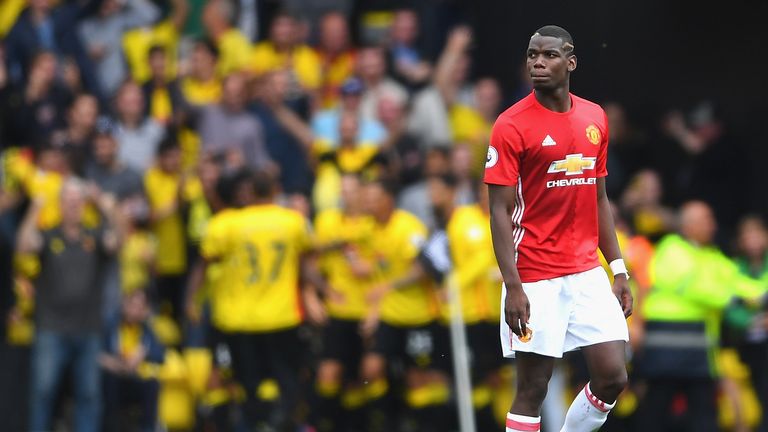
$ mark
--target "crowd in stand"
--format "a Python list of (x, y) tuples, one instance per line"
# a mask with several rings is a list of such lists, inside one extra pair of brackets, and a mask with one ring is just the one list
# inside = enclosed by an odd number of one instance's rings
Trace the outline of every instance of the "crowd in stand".
[[(341, 1), (326, 10), (285, 0), (264, 8), (249, 0), (4, 0), (0, 5), (0, 297), (3, 310), (0, 409), (9, 430), (97, 430), (432, 431), (457, 430), (447, 286), (457, 287), (467, 334), (477, 430), (499, 430), (513, 396), (513, 362), (502, 359), (498, 340), (501, 282), (491, 244), (483, 169), (492, 123), (504, 109), (532, 90), (526, 77), (479, 76), (473, 69), (471, 26), (459, 25), (443, 28), (444, 46), (435, 56), (423, 49), (419, 14), (407, 5), (361, 12)], [(672, 110), (659, 131), (673, 150), (662, 161), (647, 149), (650, 136), (632, 125), (621, 103), (602, 100), (611, 130), (608, 187), (637, 303), (630, 322), (632, 383), (620, 399), (605, 430), (709, 430), (767, 430), (759, 408), (768, 402), (768, 319), (762, 309), (768, 282), (768, 230), (760, 216), (736, 214), (727, 205), (727, 179), (710, 180), (708, 170), (724, 160), (723, 128), (711, 106), (704, 104), (688, 115)], [(557, 431), (565, 409), (557, 399), (582, 387), (587, 374), (576, 352), (557, 368), (564, 378), (545, 407), (543, 426)], [(427, 251), (437, 235), (448, 239), (442, 259)], [(717, 218), (741, 222), (717, 231)], [(689, 347), (683, 355), (669, 341)]]

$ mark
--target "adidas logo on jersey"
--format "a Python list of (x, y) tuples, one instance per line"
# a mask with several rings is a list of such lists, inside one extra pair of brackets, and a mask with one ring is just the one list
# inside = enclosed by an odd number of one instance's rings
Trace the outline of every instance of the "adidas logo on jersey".
[(546, 135), (546, 136), (542, 142), (541, 145), (544, 146), (552, 146), (556, 145), (556, 141), (549, 135)]

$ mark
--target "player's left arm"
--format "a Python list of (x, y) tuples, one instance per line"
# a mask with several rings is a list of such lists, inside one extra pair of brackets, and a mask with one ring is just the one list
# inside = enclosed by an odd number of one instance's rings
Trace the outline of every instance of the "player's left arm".
[[(597, 180), (597, 201), (598, 211), (599, 241), (598, 245), (608, 263), (613, 263), (620, 259), (623, 264), (621, 251), (618, 244), (610, 202), (607, 196), (605, 185), (605, 177), (599, 177)], [(633, 299), (630, 287), (628, 281), (628, 273), (624, 272), (615, 272), (614, 278), (613, 291), (620, 303), (626, 318), (632, 314), (633, 303)], [(610, 266), (614, 270), (615, 264)]]

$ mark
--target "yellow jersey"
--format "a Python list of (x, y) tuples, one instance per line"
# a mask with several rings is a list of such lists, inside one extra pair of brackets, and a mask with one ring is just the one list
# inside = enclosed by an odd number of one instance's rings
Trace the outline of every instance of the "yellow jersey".
[(271, 204), (267, 205), (254, 205), (237, 211), (227, 212), (223, 218), (214, 217), (209, 224), (201, 244), (201, 254), (207, 261), (220, 261), (222, 272), (210, 292), (213, 324), (222, 331), (267, 332), (294, 327), (303, 320), (299, 292), (300, 259), (303, 252), (310, 246), (310, 235), (307, 222), (301, 214), (293, 210)]
[(324, 253), (320, 259), (320, 268), (325, 275), (331, 288), (341, 294), (341, 300), (330, 298), (326, 301), (326, 307), (330, 316), (335, 318), (351, 320), (363, 319), (368, 312), (365, 295), (372, 284), (370, 278), (360, 278), (354, 275), (347, 258), (347, 254), (356, 254), (360, 257), (371, 257), (372, 253), (367, 244), (373, 229), (374, 221), (370, 216), (349, 216), (336, 209), (331, 209), (321, 212), (315, 219), (315, 236), (317, 244), (321, 247), (338, 242), (347, 242), (346, 247)]
[(166, 20), (153, 27), (132, 29), (124, 33), (122, 40), (123, 50), (133, 79), (138, 82), (146, 82), (150, 77), (150, 68), (147, 59), (150, 48), (155, 45), (161, 46), (165, 49), (167, 62), (166, 73), (166, 78), (170, 80), (176, 78), (177, 66), (179, 35), (171, 20)]
[(313, 146), (313, 152), (319, 160), (313, 192), (313, 203), (319, 211), (338, 207), (340, 200), (340, 189), (341, 175), (345, 173), (359, 173), (366, 177), (375, 177), (377, 170), (373, 163), (379, 152), (378, 147), (370, 143), (361, 143), (353, 147), (333, 148), (326, 142), (318, 141)]
[(320, 90), (321, 104), (321, 108), (328, 109), (335, 107), (338, 103), (339, 97), (339, 89), (346, 79), (350, 77), (354, 74), (355, 70), (356, 55), (354, 51), (347, 51), (333, 58), (318, 51), (317, 55), (321, 62), (322, 78)]
[(219, 57), (217, 65), (217, 71), (222, 77), (234, 72), (238, 72), (247, 70), (250, 60), (252, 52), (252, 45), (246, 36), (236, 28), (233, 27), (224, 32), (219, 38), (217, 42), (219, 53)]
[[(418, 256), (421, 247), (426, 238), (427, 229), (417, 217), (405, 211), (396, 209), (386, 224), (374, 224), (370, 245), (375, 254), (376, 272), (374, 278), (377, 283), (390, 283), (407, 275)], [(396, 326), (416, 326), (429, 323), (437, 317), (439, 310), (436, 294), (430, 283), (426, 281), (419, 281), (412, 284), (392, 290), (385, 294), (380, 303), (380, 317), (383, 322)]]
[(457, 208), (452, 215), (448, 223), (446, 231), (453, 265), (452, 276), (458, 285), (462, 308), (463, 319), (468, 325), (483, 321), (497, 322), (500, 316), (501, 281), (494, 275), (499, 272), (493, 249), (491, 237), (489, 216), (477, 205), (469, 205)]
[[(158, 250), (155, 269), (159, 275), (175, 275), (183, 273), (186, 269), (186, 246), (184, 226), (180, 212), (177, 208), (175, 212), (151, 224), (151, 228), (157, 240)], [(155, 166), (147, 170), (144, 179), (145, 190), (152, 212), (164, 211), (174, 204), (179, 197), (179, 183), (182, 177), (178, 174), (166, 173)]]
[(259, 43), (254, 47), (251, 62), (251, 67), (254, 73), (258, 75), (281, 69), (290, 68), (299, 84), (306, 89), (318, 89), (321, 83), (321, 69), (320, 60), (315, 51), (311, 48), (305, 45), (296, 46), (289, 54), (277, 52), (273, 44), (269, 41), (264, 41)]
[(183, 96), (188, 103), (195, 106), (200, 106), (213, 104), (219, 101), (221, 93), (221, 82), (218, 78), (207, 81), (201, 81), (190, 77), (186, 77), (181, 80), (180, 90)]
[(122, 293), (127, 294), (139, 289), (144, 289), (148, 287), (151, 273), (150, 265), (157, 253), (157, 243), (152, 233), (141, 230), (137, 230), (127, 235), (123, 243), (119, 255), (121, 288), (122, 286)]

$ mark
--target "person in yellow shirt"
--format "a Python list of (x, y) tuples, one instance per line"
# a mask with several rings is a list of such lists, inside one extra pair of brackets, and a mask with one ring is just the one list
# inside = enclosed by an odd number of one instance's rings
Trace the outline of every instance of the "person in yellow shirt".
[(182, 94), (186, 102), (194, 107), (198, 107), (211, 104), (218, 102), (221, 94), (221, 81), (216, 73), (216, 66), (219, 56), (219, 50), (213, 42), (208, 39), (201, 38), (194, 42), (190, 56), (189, 69), (189, 73), (181, 81), (181, 88)]
[(178, 325), (182, 321), (183, 294), (187, 264), (185, 232), (182, 216), (182, 208), (185, 204), (183, 197), (183, 191), (187, 180), (181, 171), (181, 153), (178, 143), (168, 136), (158, 147), (156, 165), (148, 169), (144, 177), (145, 193), (148, 199), (150, 208), (150, 226), (157, 242), (157, 254), (154, 267), (156, 296), (162, 313), (170, 312)]
[(431, 176), (428, 181), (429, 192), (439, 226), (444, 226), (451, 266), (447, 275), (451, 283), (455, 283), (458, 289), (462, 315), (466, 328), (467, 341), (470, 353), (470, 370), (472, 385), (472, 400), (475, 411), (475, 419), (478, 430), (498, 430), (501, 425), (494, 415), (492, 404), (494, 391), (499, 384), (499, 370), (503, 365), (503, 356), (497, 345), (502, 280), (494, 254), (491, 239), (487, 186), (481, 183), (478, 189), (479, 203), (470, 205), (456, 206), (458, 179), (450, 174)]
[(320, 102), (321, 109), (328, 109), (336, 107), (339, 101), (341, 87), (344, 82), (354, 74), (356, 61), (356, 54), (350, 43), (348, 22), (345, 16), (337, 11), (331, 11), (322, 16), (319, 25), (319, 44), (315, 50), (319, 59), (321, 67)]
[(169, 79), (167, 69), (168, 62), (166, 49), (159, 45), (155, 45), (150, 48), (148, 55), (148, 63), (150, 67), (150, 77), (142, 86), (146, 106), (145, 111), (149, 116), (162, 125), (177, 124), (180, 120), (181, 112), (184, 107), (178, 80), (174, 78)]
[(222, 77), (232, 73), (244, 71), (248, 69), (251, 57), (252, 49), (251, 43), (245, 35), (232, 25), (235, 11), (231, 2), (224, 0), (213, 0), (208, 2), (203, 11), (202, 20), (207, 35), (217, 46), (219, 53), (217, 67), (218, 74)]
[[(257, 171), (253, 176), (252, 185), (256, 201), (215, 224), (211, 222), (202, 240), (201, 255), (208, 263), (221, 263), (221, 274), (210, 292), (212, 326), (219, 332), (230, 352), (234, 377), (244, 388), (246, 398), (244, 412), (246, 424), (251, 428), (265, 424), (278, 430), (288, 430), (294, 419), (293, 415), (298, 403), (299, 389), (298, 373), (302, 360), (303, 343), (298, 331), (303, 319), (300, 290), (303, 277), (304, 257), (310, 246), (310, 234), (307, 221), (299, 212), (275, 205), (276, 183), (271, 174)], [(268, 408), (258, 398), (257, 391), (260, 382), (266, 377), (273, 377), (279, 385), (279, 399), (276, 406)]]
[(367, 296), (370, 310), (361, 327), (364, 336), (370, 339), (369, 349), (363, 358), (362, 374), (365, 381), (368, 404), (367, 430), (374, 431), (395, 429), (389, 422), (397, 417), (390, 410), (389, 383), (387, 379), (387, 364), (402, 361), (404, 365), (405, 408), (419, 426), (417, 430), (429, 430), (450, 416), (445, 416), (441, 419), (436, 415), (448, 400), (449, 392), (444, 375), (440, 372), (441, 352), (445, 352), (445, 336), (436, 322), (439, 312), (437, 293), (419, 266), (417, 259), (427, 234), (425, 225), (411, 214), (395, 207), (396, 186), (387, 180), (377, 179), (366, 183), (364, 190), (365, 209), (375, 220), (370, 246), (374, 252), (374, 285)]
[(320, 210), (337, 207), (340, 199), (339, 179), (343, 173), (357, 173), (369, 178), (379, 175), (384, 161), (376, 144), (358, 141), (359, 119), (358, 114), (353, 111), (342, 111), (339, 123), (340, 144), (335, 148), (325, 140), (316, 140), (313, 145), (313, 152), (317, 162), (316, 175), (316, 180), (313, 192), (314, 204)]
[(360, 363), (364, 347), (359, 331), (360, 324), (368, 312), (366, 294), (373, 276), (373, 252), (370, 247), (370, 238), (373, 227), (373, 218), (363, 213), (360, 177), (353, 174), (346, 174), (341, 179), (342, 208), (325, 210), (318, 214), (315, 221), (315, 235), (318, 249), (323, 250), (319, 261), (322, 272), (327, 279), (328, 285), (325, 301), (328, 318), (323, 329), (323, 346), (315, 382), (316, 402), (313, 406), (311, 422), (319, 431), (354, 430), (361, 428), (360, 419), (363, 402), (363, 384), (359, 375)]
[(253, 51), (250, 67), (257, 76), (279, 69), (290, 69), (300, 90), (310, 92), (318, 89), (321, 84), (321, 62), (314, 50), (299, 40), (299, 24), (295, 16), (285, 11), (280, 11), (273, 17), (269, 30), (269, 39), (256, 44)]

